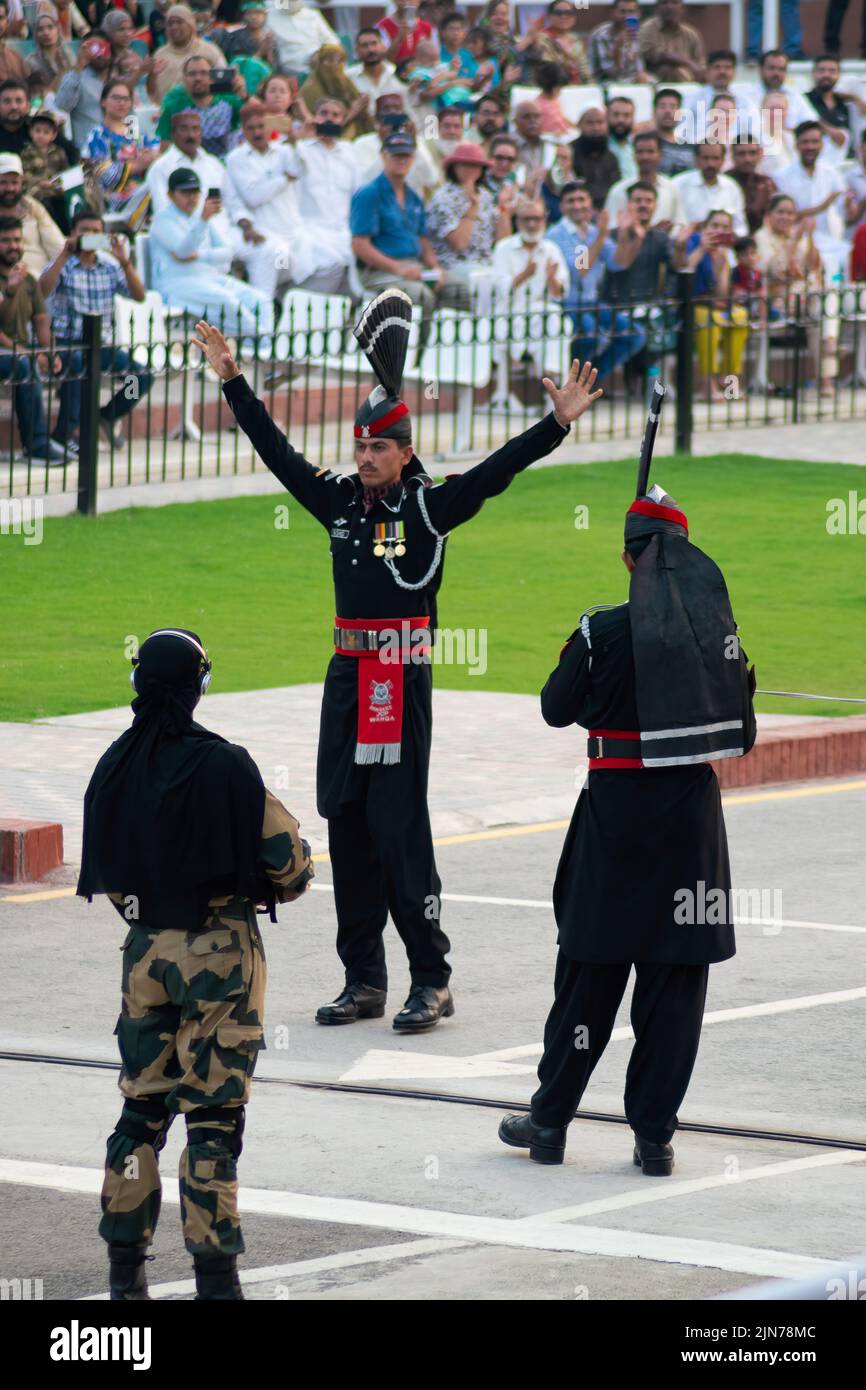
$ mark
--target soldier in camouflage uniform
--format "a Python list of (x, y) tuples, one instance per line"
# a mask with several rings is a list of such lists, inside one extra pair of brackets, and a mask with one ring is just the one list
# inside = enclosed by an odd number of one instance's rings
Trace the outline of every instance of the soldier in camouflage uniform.
[[(184, 1115), (188, 1140), (180, 1161), (180, 1201), (185, 1243), (194, 1260), (199, 1298), (242, 1298), (235, 1261), (244, 1248), (237, 1206), (237, 1160), (241, 1152), (244, 1114), (258, 1051), (265, 1046), (262, 1029), (267, 965), (256, 913), (257, 901), (290, 902), (305, 892), (314, 873), (308, 844), (300, 838), (297, 821), (267, 788), (254, 868), (259, 878), (241, 891), (212, 891), (203, 903), (203, 921), (194, 912), (186, 926), (159, 926), (154, 898), (124, 890), (136, 884), (109, 883), (107, 862), (95, 845), (100, 828), (97, 794), (119, 779), (105, 777), (102, 760), (94, 774), (86, 801), (85, 848), (79, 892), (106, 891), (120, 914), (131, 924), (123, 946), (122, 1010), (115, 1030), (122, 1061), (119, 1083), (125, 1106), (108, 1143), (99, 1232), (110, 1245), (112, 1298), (145, 1298), (144, 1257), (156, 1229), (161, 1200), (159, 1157), (175, 1115)], [(187, 633), (179, 629), (152, 635), (138, 653), (141, 666), (149, 665), (156, 646), (172, 661)], [(218, 754), (241, 755), (254, 768), (244, 751), (218, 739)], [(164, 920), (176, 921), (178, 904), (173, 899)], [(216, 768), (218, 780), (225, 777), (225, 766)], [(216, 876), (210, 886), (227, 887)], [(177, 754), (170, 745), (163, 757)], [(255, 776), (244, 785), (254, 789)]]

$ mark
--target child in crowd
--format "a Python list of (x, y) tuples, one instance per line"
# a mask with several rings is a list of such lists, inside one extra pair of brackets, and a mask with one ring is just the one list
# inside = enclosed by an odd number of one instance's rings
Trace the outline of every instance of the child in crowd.
[(466, 47), (477, 65), (472, 85), (476, 102), (483, 96), (499, 87), (501, 83), (501, 75), (500, 66), (493, 52), (491, 31), (481, 26), (470, 28), (466, 38)]
[(542, 62), (537, 69), (537, 80), (541, 90), (535, 101), (541, 113), (541, 134), (557, 136), (575, 133), (573, 127), (563, 114), (560, 103), (560, 93), (567, 80), (567, 72), (563, 65), (555, 62)]
[(21, 153), (24, 178), (24, 192), (44, 204), (48, 204), (59, 196), (59, 190), (54, 181), (58, 174), (70, 167), (69, 160), (64, 150), (56, 144), (58, 129), (61, 118), (45, 107), (41, 107), (30, 117), (29, 130), (29, 142), (23, 146)]

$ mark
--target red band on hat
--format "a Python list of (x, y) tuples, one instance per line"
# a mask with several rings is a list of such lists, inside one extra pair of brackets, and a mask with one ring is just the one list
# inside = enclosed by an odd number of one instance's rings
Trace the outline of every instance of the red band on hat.
[(679, 510), (641, 499), (637, 499), (628, 509), (628, 513), (635, 513), (651, 517), (668, 520), (680, 524), (688, 531), (688, 524), (686, 515)]
[(354, 438), (359, 439), (377, 436), (392, 424), (409, 414), (409, 407), (403, 402), (401, 402), (390, 411), (379, 419), (364, 425), (354, 424)]

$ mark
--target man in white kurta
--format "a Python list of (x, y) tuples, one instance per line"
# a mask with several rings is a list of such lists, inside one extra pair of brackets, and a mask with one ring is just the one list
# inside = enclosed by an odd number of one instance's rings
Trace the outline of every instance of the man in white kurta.
[(226, 273), (231, 263), (233, 250), (216, 225), (221, 205), (218, 199), (206, 196), (200, 210), (196, 206), (203, 191), (198, 176), (193, 171), (181, 168), (172, 172), (168, 182), (168, 203), (153, 219), (150, 232), (152, 278), (166, 301), (199, 318), (205, 318), (229, 333), (270, 334), (273, 329), (273, 304), (270, 298), (243, 281)]
[[(146, 179), (154, 215), (169, 205), (168, 183), (171, 173), (180, 168), (190, 169), (199, 177), (200, 191), (195, 210), (200, 211), (209, 189), (218, 189), (222, 206), (213, 216), (213, 230), (231, 249), (233, 257), (243, 262), (253, 284), (267, 277), (267, 268), (273, 261), (274, 250), (262, 240), (255, 240), (239, 225), (244, 212), (227, 177), (224, 164), (202, 148), (200, 115), (196, 112), (184, 111), (172, 117), (172, 144), (149, 168)], [(150, 288), (162, 288), (154, 282)]]
[[(362, 181), (352, 142), (341, 140), (339, 128), (344, 123), (346, 111), (343, 103), (331, 98), (321, 98), (313, 114), (317, 132), (315, 137), (299, 140), (294, 147), (297, 205), (305, 230), (320, 245), (332, 251), (337, 269), (341, 272), (337, 283), (321, 287), (334, 291), (342, 287), (339, 283), (354, 260), (351, 247), (350, 210), (352, 196)], [(316, 283), (324, 277), (325, 272), (319, 272)]]
[(250, 282), (273, 299), (280, 283), (301, 284), (318, 272), (330, 272), (344, 265), (329, 244), (317, 236), (314, 228), (308, 227), (300, 215), (295, 187), (299, 172), (299, 164), (292, 145), (268, 139), (264, 104), (253, 99), (242, 107), (241, 118), (244, 140), (227, 158), (226, 165), (229, 187), (229, 198), (237, 222), (257, 247), (259, 255), (246, 263)]
[(813, 240), (824, 262), (827, 283), (840, 274), (845, 279), (850, 248), (845, 239), (844, 205), (845, 179), (838, 166), (823, 159), (824, 136), (818, 122), (809, 122), (797, 135), (797, 159), (774, 176), (778, 191), (792, 197), (800, 219), (814, 218)]
[(296, 74), (305, 74), (309, 73), (312, 56), (325, 44), (339, 44), (339, 38), (315, 5), (308, 6), (303, 4), (303, 0), (267, 0), (267, 26), (275, 36), (278, 52), (280, 70)]

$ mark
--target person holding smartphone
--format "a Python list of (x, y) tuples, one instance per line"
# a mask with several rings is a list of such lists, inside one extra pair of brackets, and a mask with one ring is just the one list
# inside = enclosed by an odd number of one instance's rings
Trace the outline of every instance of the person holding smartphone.
[(84, 356), (81, 347), (84, 313), (100, 313), (102, 325), (101, 373), (122, 378), (114, 395), (100, 410), (99, 425), (104, 438), (115, 449), (126, 443), (116, 424), (147, 395), (153, 384), (151, 373), (134, 363), (128, 350), (114, 345), (114, 298), (118, 293), (142, 303), (146, 296), (145, 288), (130, 259), (126, 242), (116, 235), (107, 236), (101, 214), (84, 205), (74, 213), (71, 232), (58, 256), (45, 268), (39, 278), (39, 289), (46, 300), (64, 372), (60, 393), (60, 407), (52, 438), (77, 454)]
[(692, 291), (695, 304), (695, 343), (700, 375), (695, 386), (711, 399), (723, 401), (728, 380), (734, 376), (743, 390), (742, 366), (749, 330), (748, 310), (742, 305), (731, 302), (731, 273), (734, 262), (732, 250), (735, 238), (732, 216), (727, 212), (715, 209), (699, 227), (686, 226), (678, 239), (674, 256), (675, 268), (693, 273)]
[(613, 82), (630, 83), (645, 83), (651, 80), (646, 70), (640, 51), (638, 40), (640, 12), (637, 0), (615, 0), (610, 21), (597, 27), (591, 34), (589, 44), (589, 59), (594, 82), (604, 86)]

